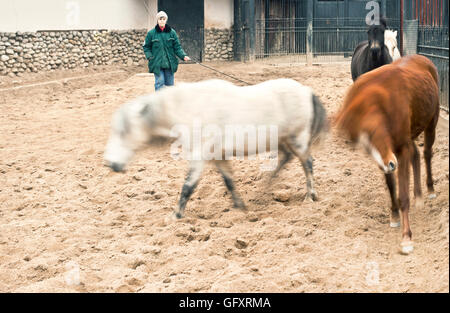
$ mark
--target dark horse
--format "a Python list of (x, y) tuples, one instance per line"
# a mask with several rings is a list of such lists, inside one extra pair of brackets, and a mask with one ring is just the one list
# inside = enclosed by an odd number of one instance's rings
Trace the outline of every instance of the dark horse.
[[(399, 208), (401, 212), (402, 232), (402, 239), (401, 248), (403, 253), (408, 253), (413, 250), (412, 235), (409, 223), (409, 213), (410, 201), (409, 196), (410, 174), (410, 167), (412, 163), (414, 178), (414, 193), (416, 200), (416, 209), (423, 207), (423, 202), (420, 175), (420, 154), (414, 140), (424, 131), (424, 154), (427, 176), (427, 185), (430, 198), (435, 198), (431, 168), (432, 146), (435, 140), (435, 131), (439, 116), (439, 101), (438, 76), (436, 68), (430, 60), (423, 56), (417, 55), (411, 55), (400, 59), (389, 65), (381, 67), (361, 76), (350, 88), (345, 99), (344, 104), (336, 118), (336, 125), (347, 134), (353, 142), (360, 142), (375, 160), (384, 172), (392, 203), (390, 227), (400, 227), (400, 221)], [(397, 187), (395, 175), (397, 171), (399, 191), (397, 199)]]
[(368, 30), (368, 41), (364, 41), (358, 44), (353, 53), (351, 64), (351, 71), (353, 82), (361, 75), (383, 65), (392, 63), (392, 57), (390, 56), (388, 48), (384, 45), (384, 33), (386, 29), (386, 22), (382, 17), (380, 20), (380, 25), (371, 25)]

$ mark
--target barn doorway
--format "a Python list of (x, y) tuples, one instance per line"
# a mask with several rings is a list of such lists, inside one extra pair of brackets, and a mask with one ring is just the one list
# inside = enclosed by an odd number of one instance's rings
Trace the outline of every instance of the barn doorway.
[(176, 30), (182, 46), (184, 50), (193, 60), (202, 61), (204, 40), (204, 0), (158, 0), (158, 11), (165, 11), (168, 15), (168, 24)]

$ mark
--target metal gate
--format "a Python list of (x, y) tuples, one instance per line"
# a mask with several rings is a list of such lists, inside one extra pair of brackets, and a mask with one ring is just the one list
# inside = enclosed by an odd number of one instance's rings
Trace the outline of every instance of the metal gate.
[(449, 31), (448, 0), (412, 0), (412, 9), (413, 15), (418, 22), (417, 53), (426, 56), (434, 63), (438, 70), (440, 82), (440, 98), (441, 108), (449, 112)]
[(168, 16), (168, 24), (175, 29), (179, 38), (184, 51), (193, 59), (201, 61), (203, 56), (204, 36), (204, 0), (158, 0), (158, 11), (164, 10)]
[[(367, 39), (366, 15), (370, 12), (366, 9), (367, 0), (235, 0), (236, 4), (242, 2), (246, 9), (254, 3), (255, 12), (254, 17), (249, 9), (244, 10), (251, 18), (242, 23), (242, 27), (235, 28), (236, 33), (235, 38), (251, 38), (243, 41), (247, 46), (235, 45), (235, 55), (244, 54), (239, 52), (241, 47), (251, 55), (254, 46), (254, 56), (258, 59), (266, 60), (272, 63), (288, 63), (312, 61), (317, 62), (343, 61), (352, 54), (358, 43)], [(449, 6), (449, 0), (376, 0), (379, 5), (381, 14), (386, 18), (388, 29), (396, 30), (398, 35), (398, 45), (402, 52), (407, 54), (418, 53), (428, 57), (437, 67), (440, 78), (440, 95), (441, 107), (448, 112), (449, 108)], [(253, 17), (255, 24), (254, 35), (251, 34)], [(242, 20), (246, 20), (244, 14)]]
[[(367, 39), (367, 26), (365, 18), (368, 12), (366, 8), (367, 1), (359, 0), (255, 0), (255, 57), (261, 59), (270, 57), (270, 61), (305, 62), (307, 51), (307, 27), (308, 23), (307, 16), (308, 10), (312, 10), (312, 40), (311, 51), (315, 62), (341, 60), (346, 56), (350, 56), (358, 43)], [(377, 0), (380, 8), (380, 13), (384, 13), (388, 24), (388, 28), (400, 32), (400, 7), (398, 1), (389, 1)]]
[[(367, 40), (367, 31), (366, 16), (369, 12), (366, 8), (367, 1), (355, 0), (339, 1), (315, 1), (314, 11), (313, 34), (313, 53), (316, 55), (338, 55), (343, 54), (347, 56), (351, 55), (358, 44), (362, 41)], [(376, 0), (380, 9), (380, 14), (384, 9), (385, 13), (384, 16), (387, 22), (388, 28), (392, 30), (399, 30), (399, 5), (394, 1), (388, 1), (384, 5), (381, 0)]]
[(292, 56), (306, 53), (306, 7), (303, 0), (289, 0), (285, 1), (269, 0), (256, 0), (255, 5), (256, 12), (255, 21), (256, 25), (255, 30), (255, 48), (256, 58), (262, 58), (272, 56)]

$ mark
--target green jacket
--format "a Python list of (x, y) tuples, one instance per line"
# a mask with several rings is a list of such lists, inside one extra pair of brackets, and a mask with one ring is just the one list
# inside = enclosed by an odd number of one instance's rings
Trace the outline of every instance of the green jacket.
[(148, 62), (148, 68), (150, 73), (159, 74), (161, 68), (170, 68), (174, 74), (178, 67), (178, 60), (176, 56), (183, 60), (186, 55), (181, 46), (176, 31), (166, 24), (163, 32), (157, 25), (147, 33), (143, 47), (144, 52)]

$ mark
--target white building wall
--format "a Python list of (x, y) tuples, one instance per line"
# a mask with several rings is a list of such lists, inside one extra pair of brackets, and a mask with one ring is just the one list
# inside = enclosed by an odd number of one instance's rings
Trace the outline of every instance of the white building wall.
[[(116, 30), (153, 28), (156, 23), (157, 0), (40, 0), (36, 1), (30, 0), (0, 0), (0, 32), (5, 32), (49, 30), (77, 30), (100, 29)], [(204, 0), (205, 28), (212, 28), (227, 29), (233, 25), (233, 0)]]
[(149, 29), (153, 28), (157, 23), (156, 16), (158, 7), (157, 4), (158, 1), (156, 0), (147, 0), (148, 2), (148, 4), (147, 29), (151, 30)]
[(225, 29), (229, 29), (233, 24), (233, 14), (234, 16), (233, 0), (204, 0), (205, 29), (212, 28)]
[(152, 10), (156, 11), (156, 0), (40, 0), (36, 1), (30, 0), (0, 0), (0, 32), (6, 32), (48, 30), (76, 30), (99, 29), (117, 30), (134, 29), (143, 29), (148, 28), (149, 21), (149, 17), (157, 12), (148, 12)]

